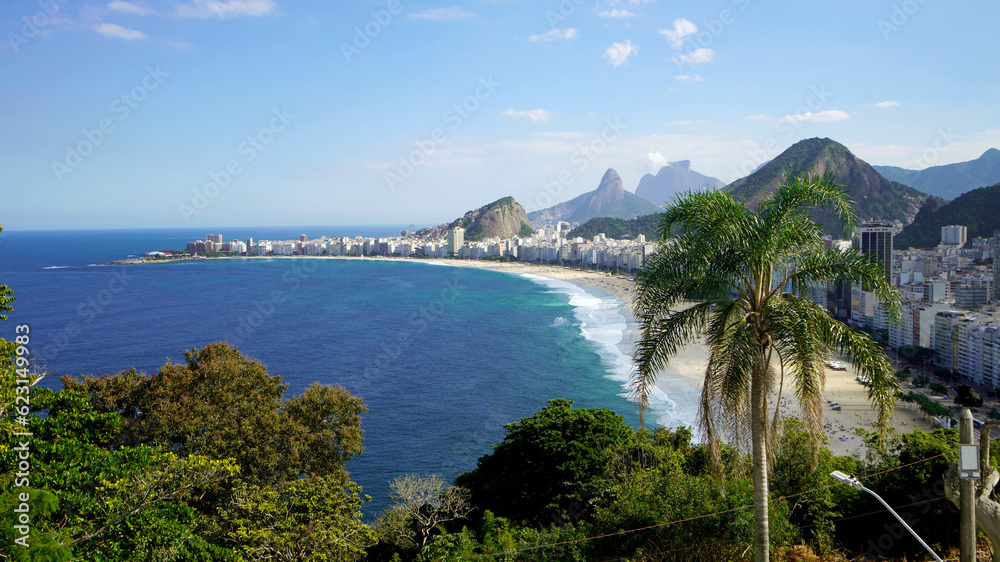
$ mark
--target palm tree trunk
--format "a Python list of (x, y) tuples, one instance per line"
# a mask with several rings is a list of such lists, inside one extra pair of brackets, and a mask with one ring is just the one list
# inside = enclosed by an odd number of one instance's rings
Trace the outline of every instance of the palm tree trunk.
[(751, 412), (753, 464), (753, 478), (755, 513), (754, 558), (755, 562), (769, 562), (769, 538), (767, 448), (766, 434), (767, 414), (764, 378), (766, 374), (759, 369), (755, 369), (754, 378), (751, 383)]

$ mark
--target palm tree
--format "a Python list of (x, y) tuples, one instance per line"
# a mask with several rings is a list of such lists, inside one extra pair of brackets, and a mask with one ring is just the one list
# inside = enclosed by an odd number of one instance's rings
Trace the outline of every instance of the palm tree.
[[(693, 192), (678, 196), (662, 215), (659, 250), (650, 257), (638, 276), (634, 305), (641, 330), (631, 388), (640, 405), (640, 425), (657, 375), (679, 348), (704, 336), (710, 352), (699, 408), (699, 423), (703, 441), (710, 445), (713, 466), (720, 467), (719, 439), (724, 437), (741, 451), (752, 449), (755, 519), (755, 561), (769, 561), (768, 502), (768, 472), (780, 419), (779, 406), (786, 374), (802, 412), (815, 452), (819, 443), (826, 361), (834, 350), (851, 362), (868, 386), (868, 396), (878, 410), (876, 425), (881, 434), (888, 426), (894, 408), (896, 384), (888, 357), (870, 337), (834, 320), (824, 308), (804, 297), (810, 287), (837, 278), (861, 283), (876, 294), (893, 319), (898, 317), (899, 297), (884, 276), (883, 268), (855, 250), (824, 249), (819, 226), (810, 218), (809, 207), (832, 209), (840, 218), (845, 232), (850, 232), (855, 222), (853, 207), (845, 192), (828, 178), (808, 177), (792, 179), (751, 210), (724, 191)], [(768, 424), (769, 400), (774, 399), (774, 412)]]

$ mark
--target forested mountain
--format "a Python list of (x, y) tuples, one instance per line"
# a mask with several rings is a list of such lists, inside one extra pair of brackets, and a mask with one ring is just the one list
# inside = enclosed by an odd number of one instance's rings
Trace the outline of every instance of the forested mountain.
[[(858, 158), (843, 145), (827, 138), (813, 138), (798, 142), (755, 172), (724, 187), (737, 198), (753, 204), (793, 177), (809, 174), (830, 176), (846, 190), (855, 204), (857, 215), (863, 221), (874, 220), (906, 224), (910, 222), (927, 198), (927, 194), (900, 183), (888, 180), (876, 172), (869, 164)], [(839, 238), (845, 237), (835, 216), (829, 212), (815, 212), (814, 217), (824, 228), (825, 232)]]
[(941, 227), (951, 225), (965, 225), (968, 229), (968, 238), (983, 237), (992, 237), (995, 230), (1000, 230), (1000, 183), (992, 186), (975, 189), (964, 194), (949, 203), (942, 205), (939, 199), (932, 198), (920, 209), (913, 222), (905, 227), (901, 233), (894, 238), (894, 246), (901, 249), (910, 247), (925, 248), (934, 247), (940, 243)]
[(953, 199), (972, 189), (1000, 182), (1000, 149), (990, 148), (975, 160), (945, 165), (929, 167), (922, 170), (913, 170), (892, 166), (872, 166), (875, 170), (890, 180), (899, 182), (930, 194), (947, 199)]
[(465, 229), (464, 239), (470, 241), (477, 241), (497, 237), (505, 239), (516, 235), (523, 236), (530, 236), (532, 231), (527, 215), (521, 205), (516, 202), (513, 197), (505, 197), (475, 210), (469, 211), (463, 216), (450, 223), (440, 225), (421, 230), (416, 234), (425, 235), (432, 234), (443, 237), (449, 229), (460, 227)]
[(609, 238), (618, 239), (634, 239), (640, 234), (645, 235), (647, 240), (651, 241), (656, 238), (660, 223), (660, 213), (641, 216), (627, 220), (606, 217), (594, 218), (575, 228), (567, 234), (567, 238), (582, 237), (586, 239), (591, 239), (598, 234), (603, 233)]

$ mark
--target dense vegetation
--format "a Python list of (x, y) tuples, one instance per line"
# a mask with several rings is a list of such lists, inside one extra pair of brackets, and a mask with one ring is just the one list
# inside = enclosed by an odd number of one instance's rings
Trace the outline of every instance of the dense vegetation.
[(1000, 230), (1000, 215), (997, 211), (1000, 206), (1000, 184), (972, 190), (950, 202), (942, 205), (941, 201), (934, 198), (929, 199), (921, 208), (913, 222), (905, 227), (893, 240), (896, 248), (929, 248), (937, 246), (941, 241), (941, 227), (951, 225), (963, 225), (967, 227), (969, 240), (978, 237), (988, 238), (993, 236), (994, 231)]
[[(876, 172), (872, 167), (852, 154), (846, 147), (830, 139), (811, 138), (798, 142), (753, 173), (730, 184), (725, 189), (738, 199), (745, 201), (755, 201), (788, 179), (808, 174), (828, 175), (844, 188), (854, 201), (857, 215), (862, 221), (877, 220), (908, 222), (928, 195), (897, 182), (887, 180)], [(843, 237), (836, 217), (823, 213), (814, 213), (815, 220), (823, 225), (825, 232), (839, 238)]]
[(646, 235), (647, 240), (653, 240), (657, 238), (660, 221), (660, 214), (656, 213), (637, 217), (629, 220), (606, 217), (594, 218), (573, 229), (567, 234), (567, 238), (582, 237), (589, 240), (600, 233), (604, 233), (608, 238), (617, 239), (634, 239), (640, 234)]
[[(167, 365), (152, 377), (129, 371), (96, 379), (66, 379), (63, 391), (32, 390), (32, 420), (30, 549), (13, 544), (14, 493), (15, 451), (7, 447), (1, 456), (4, 477), (1, 556), (14, 560), (132, 561), (137, 560), (395, 560), (448, 561), (483, 555), (492, 560), (746, 560), (753, 530), (752, 491), (745, 457), (724, 446), (722, 474), (712, 473), (707, 447), (693, 443), (688, 428), (635, 432), (617, 415), (605, 409), (576, 409), (568, 400), (553, 400), (538, 413), (507, 426), (507, 436), (453, 485), (433, 477), (407, 476), (391, 483), (396, 506), (375, 521), (362, 515), (367, 498), (343, 471), (343, 461), (360, 450), (360, 400), (335, 387), (313, 386), (298, 398), (281, 399), (282, 383), (259, 364), (222, 343), (188, 353), (185, 365)], [(941, 479), (954, 453), (955, 430), (894, 436), (866, 460), (835, 456), (823, 448), (815, 462), (807, 446), (808, 434), (796, 420), (788, 421), (777, 445), (772, 477), (771, 540), (780, 560), (811, 550), (824, 555), (913, 556), (921, 546), (894, 531), (894, 520), (869, 497), (845, 486), (835, 486), (827, 475), (834, 469), (861, 476), (892, 505), (900, 506), (908, 521), (939, 551), (956, 543), (957, 511), (943, 496)], [(11, 417), (3, 417), (9, 437)]]

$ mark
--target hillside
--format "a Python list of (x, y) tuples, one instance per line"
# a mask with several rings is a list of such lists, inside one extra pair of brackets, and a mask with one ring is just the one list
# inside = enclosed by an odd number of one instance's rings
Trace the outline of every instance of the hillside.
[(564, 221), (575, 223), (582, 223), (594, 217), (610, 217), (624, 219), (629, 219), (639, 216), (659, 212), (660, 208), (652, 203), (625, 190), (618, 174), (614, 169), (608, 169), (596, 190), (581, 195), (569, 201), (528, 214), (532, 224), (539, 226)]
[[(735, 197), (751, 204), (755, 203), (792, 177), (808, 174), (829, 175), (848, 192), (849, 197), (854, 201), (858, 218), (863, 221), (875, 220), (905, 224), (910, 223), (929, 195), (901, 183), (888, 180), (875, 171), (869, 164), (858, 158), (842, 145), (830, 139), (813, 138), (798, 142), (755, 172), (728, 185), (724, 188)], [(824, 232), (838, 238), (844, 237), (836, 217), (828, 211), (813, 213), (815, 220), (824, 226)]]
[(516, 235), (523, 236), (530, 236), (533, 231), (524, 209), (511, 197), (505, 197), (478, 209), (467, 212), (464, 216), (449, 223), (431, 227), (418, 231), (418, 235), (444, 236), (449, 229), (460, 227), (465, 229), (464, 239), (468, 241), (478, 241), (490, 238), (509, 238)]
[(967, 192), (949, 203), (942, 205), (939, 200), (932, 198), (920, 209), (913, 222), (905, 227), (894, 239), (894, 246), (901, 249), (910, 247), (923, 248), (935, 247), (940, 243), (941, 227), (951, 225), (965, 225), (968, 229), (968, 239), (993, 236), (993, 232), (1000, 229), (1000, 183), (989, 187), (984, 187)]
[(684, 160), (670, 163), (659, 170), (656, 175), (648, 174), (643, 176), (635, 190), (636, 195), (656, 204), (661, 205), (670, 200), (678, 193), (699, 188), (719, 188), (725, 186), (724, 182), (715, 178), (701, 174), (690, 169), (690, 160)]
[(972, 189), (983, 186), (992, 185), (1000, 182), (1000, 150), (991, 147), (975, 160), (931, 167), (921, 170), (913, 170), (892, 166), (872, 166), (875, 170), (890, 180), (899, 182), (930, 194), (947, 199), (953, 199)]
[(582, 237), (586, 239), (591, 239), (599, 233), (604, 233), (608, 238), (621, 239), (634, 239), (640, 234), (645, 235), (647, 240), (651, 241), (656, 239), (660, 223), (660, 214), (656, 213), (627, 220), (603, 217), (591, 219), (582, 225), (573, 229), (567, 234), (567, 238)]

